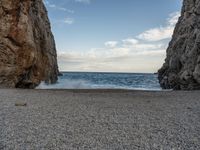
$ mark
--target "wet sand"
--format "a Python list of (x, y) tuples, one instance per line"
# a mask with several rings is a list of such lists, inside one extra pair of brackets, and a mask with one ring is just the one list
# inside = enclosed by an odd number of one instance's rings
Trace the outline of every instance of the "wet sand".
[(161, 92), (114, 90), (32, 90), (0, 89), (0, 149), (79, 149), (98, 149), (102, 150), (145, 149), (200, 149), (200, 91), (182, 91)]

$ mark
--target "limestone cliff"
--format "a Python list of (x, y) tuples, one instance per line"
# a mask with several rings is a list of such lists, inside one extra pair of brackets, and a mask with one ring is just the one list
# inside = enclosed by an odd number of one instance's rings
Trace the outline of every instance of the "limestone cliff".
[(57, 58), (55, 45), (54, 38), (51, 32), (49, 20), (47, 14), (47, 12), (42, 0), (0, 0), (0, 86), (12, 87), (23, 88), (33, 88), (39, 84), (43, 80), (49, 83), (57, 82), (58, 67), (57, 66)]
[(200, 0), (183, 0), (183, 6), (181, 16), (176, 26), (173, 37), (171, 41), (167, 50), (167, 57), (163, 66), (158, 72), (160, 84), (161, 84), (162, 88), (168, 89), (170, 88), (180, 90), (189, 90), (200, 89)]

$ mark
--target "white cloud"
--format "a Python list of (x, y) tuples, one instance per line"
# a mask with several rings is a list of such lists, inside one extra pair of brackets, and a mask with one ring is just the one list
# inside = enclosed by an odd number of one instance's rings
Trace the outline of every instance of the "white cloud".
[(66, 24), (69, 24), (70, 25), (74, 23), (74, 19), (72, 18), (66, 18), (62, 21)]
[(69, 13), (74, 14), (76, 12), (74, 10), (68, 9), (62, 7), (58, 7), (56, 8), (62, 11), (68, 12)]
[(62, 7), (58, 6), (55, 4), (50, 3), (48, 0), (44, 0), (44, 4), (48, 7), (54, 9), (67, 12), (73, 14), (74, 12), (74, 10), (69, 9)]
[(56, 8), (56, 5), (54, 4), (49, 4), (48, 6), (51, 8)]
[(161, 44), (147, 44), (138, 42), (133, 46), (132, 47), (123, 45), (123, 43), (120, 45), (118, 42), (118, 46), (114, 47), (94, 48), (88, 51), (82, 52), (74, 51), (68, 51), (63, 53), (59, 53), (58, 55), (59, 65), (61, 70), (65, 70), (76, 71), (80, 70), (85, 71), (111, 71), (134, 72), (155, 72), (163, 64), (159, 62), (163, 62), (165, 55), (165, 46)]
[(121, 41), (126, 45), (133, 45), (138, 44), (139, 41), (135, 39), (129, 38)]
[[(126, 49), (115, 49), (115, 50), (106, 52), (107, 51), (89, 51), (85, 53), (81, 52), (66, 52), (58, 55), (60, 70), (67, 71), (65, 70), (72, 71), (102, 71), (133, 72), (156, 72), (158, 68), (160, 68), (165, 56), (165, 50), (144, 51), (133, 54), (128, 52), (130, 50)], [(120, 52), (124, 52), (123, 54)], [(117, 52), (115, 51), (120, 50)]]
[(174, 27), (175, 26), (177, 22), (179, 17), (180, 17), (180, 12), (175, 12), (170, 14), (168, 19), (167, 20), (167, 21), (169, 25), (169, 26), (173, 26)]
[(118, 43), (117, 41), (109, 41), (105, 43), (105, 46), (111, 48), (116, 47)]
[(92, 0), (75, 0), (75, 2), (77, 2), (89, 4), (91, 1)]
[[(129, 38), (118, 41), (108, 41), (104, 43), (106, 47), (100, 48), (93, 48), (90, 50), (82, 52), (83, 51), (67, 51), (63, 53), (58, 54), (59, 65), (61, 70), (78, 71), (78, 70), (85, 71), (106, 71), (139, 72), (156, 72), (160, 68), (164, 61), (166, 54), (166, 48), (170, 39), (179, 15), (179, 13), (172, 13), (167, 20), (165, 27), (155, 28), (144, 32), (138, 36), (134, 38)], [(161, 40), (166, 39), (168, 40)]]
[(163, 27), (151, 29), (146, 31), (138, 36), (139, 39), (149, 41), (156, 41), (163, 40), (168, 38), (172, 38), (171, 37), (173, 33), (174, 27), (169, 26), (167, 27)]
[(58, 27), (63, 27), (65, 25), (71, 25), (75, 23), (75, 19), (70, 17), (66, 17), (62, 19), (54, 19), (53, 18), (52, 23), (55, 27), (55, 25)]
[(163, 27), (163, 26), (151, 29), (148, 30), (144, 32), (137, 36), (137, 38), (142, 39), (140, 40), (153, 41), (158, 41), (166, 39), (171, 38), (171, 37), (173, 33), (176, 22), (177, 22), (180, 15), (180, 12), (177, 12), (170, 14), (170, 18), (167, 19), (167, 25)]

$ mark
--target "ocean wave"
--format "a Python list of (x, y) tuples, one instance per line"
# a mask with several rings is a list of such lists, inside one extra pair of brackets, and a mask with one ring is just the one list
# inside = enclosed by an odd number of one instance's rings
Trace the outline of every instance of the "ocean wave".
[(91, 83), (87, 82), (89, 81), (83, 80), (74, 80), (67, 79), (63, 80), (59, 82), (58, 82), (55, 84), (47, 84), (44, 82), (43, 82), (35, 89), (88, 89), (92, 88)]
[(121, 86), (106, 84), (101, 84), (103, 85), (97, 84), (99, 85), (95, 84), (92, 84), (91, 82), (84, 80), (71, 80), (67, 79), (61, 82), (55, 83), (57, 84), (47, 84), (44, 82), (43, 82), (35, 89), (120, 89), (133, 90), (137, 90), (154, 91), (158, 91), (162, 90), (158, 88), (153, 89), (147, 88), (130, 87), (126, 86)]
[(156, 76), (152, 74), (124, 74), (112, 73), (114, 74), (104, 73), (63, 73), (64, 75), (60, 77), (59, 78), (58, 82), (55, 84), (49, 85), (51, 84), (46, 84), (43, 82), (35, 89), (118, 89), (137, 90), (146, 90), (155, 91), (161, 90), (161, 89), (158, 82), (157, 76)]

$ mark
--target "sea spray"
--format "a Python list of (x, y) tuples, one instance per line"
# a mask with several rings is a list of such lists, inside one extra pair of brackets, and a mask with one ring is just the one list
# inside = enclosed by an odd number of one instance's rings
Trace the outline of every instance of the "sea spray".
[(44, 82), (43, 82), (35, 89), (88, 89), (92, 88), (90, 83), (84, 80), (74, 80), (66, 79), (62, 80), (60, 79), (57, 83), (53, 84), (47, 84)]

